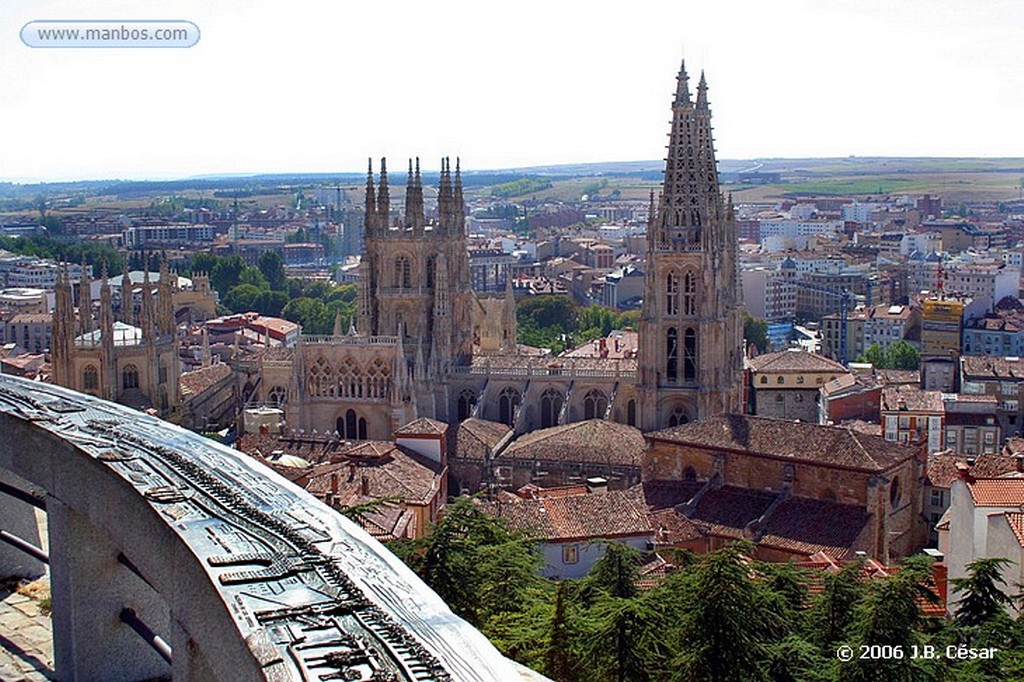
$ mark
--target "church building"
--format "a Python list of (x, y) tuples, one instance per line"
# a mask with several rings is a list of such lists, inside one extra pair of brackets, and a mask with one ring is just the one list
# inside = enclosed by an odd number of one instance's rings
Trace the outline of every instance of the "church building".
[(303, 336), (295, 348), (270, 349), (263, 354), (257, 396), (265, 403), (283, 409), (289, 429), (332, 434), (348, 440), (387, 439), (401, 426), (421, 416), (455, 424), (469, 417), (504, 423), (517, 434), (590, 419), (607, 419), (650, 431), (729, 411), (740, 411), (743, 346), (735, 220), (732, 209), (719, 192), (705, 79), (702, 75), (694, 102), (684, 66), (678, 74), (664, 183), (658, 198), (652, 191), (647, 243), (647, 270), (638, 356), (530, 357), (517, 355), (515, 307), (511, 284), (501, 295), (477, 295), (471, 287), (462, 181), (458, 160), (453, 174), (449, 162), (443, 159), (436, 207), (426, 208), (418, 160), (409, 162), (403, 214), (392, 209), (385, 159), (376, 184), (371, 164), (367, 179), (363, 259), (358, 270), (359, 301), (358, 320), (337, 320), (332, 336)]

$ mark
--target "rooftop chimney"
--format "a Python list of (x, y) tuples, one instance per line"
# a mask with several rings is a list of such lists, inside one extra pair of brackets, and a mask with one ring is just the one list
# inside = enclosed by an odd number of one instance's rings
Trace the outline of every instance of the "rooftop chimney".
[(589, 493), (600, 493), (608, 491), (608, 480), (602, 477), (589, 477), (586, 482), (587, 488)]
[(330, 475), (331, 492), (335, 495), (337, 495), (339, 491), (339, 480), (337, 472), (332, 472)]
[(370, 496), (370, 484), (368, 476), (364, 474), (361, 479), (361, 494), (364, 496)]

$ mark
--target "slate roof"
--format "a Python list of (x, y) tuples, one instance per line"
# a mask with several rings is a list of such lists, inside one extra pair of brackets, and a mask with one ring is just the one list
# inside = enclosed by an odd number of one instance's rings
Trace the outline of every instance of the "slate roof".
[(639, 467), (646, 448), (646, 444), (642, 433), (634, 427), (601, 419), (592, 419), (529, 432), (519, 437), (498, 456), (495, 461), (508, 460), (530, 460), (581, 462), (591, 464)]
[(608, 491), (526, 499), (510, 493), (502, 493), (494, 500), (481, 503), (489, 514), (506, 520), (512, 528), (528, 532), (537, 539), (555, 542), (579, 541), (593, 539), (653, 535), (653, 529), (645, 511), (637, 507), (632, 496), (623, 491)]
[(837, 372), (845, 374), (849, 371), (842, 365), (837, 362), (818, 354), (800, 350), (787, 350), (763, 354), (748, 360), (750, 367), (756, 372)]
[(738, 414), (725, 414), (646, 434), (646, 438), (708, 448), (727, 449), (804, 462), (882, 472), (915, 455), (915, 448), (842, 427), (785, 421)]
[(724, 486), (720, 488), (708, 490), (701, 498), (695, 510), (689, 518), (699, 524), (707, 526), (710, 533), (718, 536), (737, 539), (744, 537), (744, 531), (747, 525), (761, 517), (777, 497), (777, 493), (754, 490), (730, 486)]
[(465, 420), (459, 425), (456, 442), (456, 456), (461, 459), (483, 461), (513, 430), (503, 423), (484, 420), (472, 417)]

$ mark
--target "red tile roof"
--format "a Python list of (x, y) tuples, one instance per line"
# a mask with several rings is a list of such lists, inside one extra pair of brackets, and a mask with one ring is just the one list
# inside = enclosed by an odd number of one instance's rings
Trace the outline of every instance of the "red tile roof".
[(1013, 532), (1019, 544), (1024, 548), (1024, 512), (1006, 512), (1004, 516), (1010, 528)]
[(395, 431), (395, 435), (442, 435), (446, 434), (448, 428), (448, 424), (434, 419), (423, 417), (415, 420), (401, 427)]
[(976, 506), (1007, 507), (1019, 507), (1024, 506), (1024, 478), (990, 478), (986, 479), (977, 479), (967, 484)]
[(756, 372), (817, 372), (846, 374), (849, 370), (838, 362), (817, 354), (801, 350), (785, 350), (756, 356), (748, 361), (751, 368)]
[(789, 498), (780, 503), (768, 517), (757, 539), (759, 544), (799, 554), (809, 555), (819, 552), (837, 558), (850, 557), (856, 550), (871, 551), (871, 517), (863, 507), (803, 498)]
[(527, 499), (508, 493), (499, 494), (496, 499), (482, 503), (489, 514), (505, 519), (513, 529), (527, 531), (540, 540), (560, 542), (652, 535), (653, 529), (644, 510), (638, 508), (632, 496), (623, 491), (609, 491)]
[(944, 413), (945, 408), (942, 398), (942, 393), (938, 391), (926, 391), (913, 386), (900, 385), (883, 388), (880, 407), (882, 411), (891, 411), (922, 412), (940, 414)]
[[(1018, 457), (992, 454), (982, 454), (969, 458), (965, 456), (951, 453), (947, 451), (929, 455), (928, 460), (927, 478), (933, 487), (949, 488), (960, 475), (960, 468), (964, 468), (970, 475), (976, 478), (994, 478), (1017, 473), (1020, 462)], [(973, 465), (968, 463), (970, 458), (974, 460)]]
[(223, 381), (229, 378), (232, 374), (231, 368), (227, 364), (219, 363), (210, 366), (181, 374), (179, 381), (182, 397), (186, 398), (199, 395)]
[(487, 457), (512, 433), (512, 429), (503, 423), (489, 421), (472, 417), (465, 420), (460, 424), (457, 432), (456, 451), (456, 456), (461, 459), (482, 461)]
[(785, 459), (878, 472), (885, 471), (915, 455), (916, 450), (911, 446), (890, 442), (879, 436), (872, 436), (841, 427), (777, 420), (738, 414), (727, 414), (712, 417), (644, 435), (649, 439), (691, 445), (707, 448), (728, 449)]

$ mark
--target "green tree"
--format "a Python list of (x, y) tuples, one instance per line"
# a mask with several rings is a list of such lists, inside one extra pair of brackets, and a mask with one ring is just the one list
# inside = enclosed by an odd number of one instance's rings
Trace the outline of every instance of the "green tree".
[(813, 600), (806, 619), (806, 633), (810, 640), (826, 649), (841, 641), (852, 621), (855, 605), (864, 597), (865, 589), (861, 576), (862, 562), (853, 562), (845, 565), (838, 573), (823, 573), (823, 589)]
[(243, 269), (239, 274), (238, 280), (240, 284), (248, 284), (262, 290), (270, 289), (269, 284), (260, 269), (255, 267), (250, 266)]
[(901, 340), (892, 344), (886, 349), (885, 356), (886, 363), (889, 368), (907, 370), (916, 370), (919, 368), (920, 358), (919, 352), (907, 341)]
[(668, 656), (663, 637), (664, 626), (658, 617), (658, 611), (650, 595), (629, 598), (610, 596), (598, 602), (587, 612), (586, 619), (589, 627), (583, 643), (584, 659), (588, 662), (589, 678), (611, 682), (643, 682), (654, 679), (665, 666), (665, 660)]
[(684, 576), (679, 590), (682, 607), (679, 611), (680, 625), (677, 635), (672, 679), (681, 682), (712, 680), (723, 682), (743, 682), (766, 679), (762, 663), (766, 659), (770, 633), (769, 623), (770, 615), (756, 607), (763, 600), (760, 591), (764, 588), (750, 576), (750, 569), (744, 557), (752, 548), (748, 542), (733, 544), (704, 556), (694, 567), (690, 575)]
[(637, 595), (636, 583), (641, 563), (641, 555), (639, 551), (621, 542), (605, 542), (604, 552), (587, 574), (583, 581), (584, 592), (596, 590), (613, 597), (630, 598)]
[(329, 327), (333, 326), (333, 317), (328, 320), (329, 312), (324, 303), (318, 300), (306, 297), (292, 298), (281, 311), (281, 317), (300, 324), (305, 334), (325, 334), (330, 332)]
[(193, 254), (190, 260), (189, 266), (189, 270), (191, 274), (200, 273), (204, 273), (208, 274), (212, 272), (214, 268), (221, 259), (214, 254), (203, 252)]
[(523, 610), (531, 601), (530, 597), (542, 583), (537, 574), (541, 560), (532, 543), (521, 534), (511, 531), (503, 521), (487, 515), (476, 502), (468, 498), (459, 498), (447, 507), (443, 518), (433, 526), (429, 535), (416, 543), (411, 565), (424, 580), (457, 614), (479, 627), (492, 619)]
[(211, 285), (221, 296), (225, 296), (232, 287), (237, 286), (240, 282), (239, 278), (243, 270), (247, 267), (244, 261), (238, 256), (232, 256), (228, 258), (223, 258), (218, 261), (210, 272), (210, 277)]
[(768, 326), (766, 321), (762, 319), (753, 317), (749, 315), (745, 315), (744, 320), (744, 339), (750, 344), (757, 348), (759, 352), (766, 352), (770, 349), (768, 334)]
[[(921, 627), (925, 624), (919, 600), (936, 601), (937, 597), (926, 585), (931, 575), (931, 561), (925, 557), (910, 557), (904, 561), (898, 572), (886, 578), (872, 581), (864, 598), (858, 603), (848, 634), (847, 644), (857, 653), (865, 646), (888, 646), (908, 654), (916, 647), (926, 643)], [(924, 676), (924, 664), (906, 654), (902, 659), (894, 656), (862, 658), (858, 656), (840, 666), (840, 679), (856, 681), (892, 680), (896, 682), (915, 680)]]
[(268, 283), (271, 289), (278, 291), (284, 290), (286, 283), (286, 277), (284, 263), (280, 255), (275, 251), (266, 251), (260, 257), (258, 261), (258, 267), (263, 276)]
[(239, 284), (229, 290), (223, 301), (223, 305), (228, 308), (231, 312), (237, 313), (254, 311), (256, 302), (263, 290), (250, 284)]
[(280, 317), (285, 306), (289, 303), (289, 299), (286, 293), (279, 291), (261, 290), (259, 294), (253, 302), (253, 310), (263, 315), (275, 317)]
[(887, 360), (884, 351), (879, 344), (874, 343), (858, 358), (858, 362), (863, 362), (870, 363), (875, 367), (881, 369), (887, 368)]

